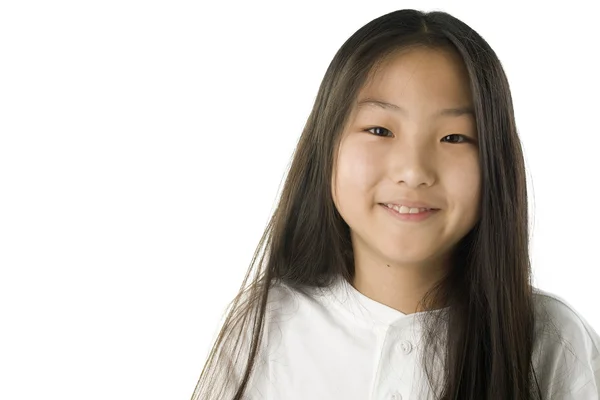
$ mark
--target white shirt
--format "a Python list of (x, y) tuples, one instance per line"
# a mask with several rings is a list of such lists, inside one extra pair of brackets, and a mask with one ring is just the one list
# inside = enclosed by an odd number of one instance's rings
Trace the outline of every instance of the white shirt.
[[(309, 297), (283, 285), (272, 288), (268, 300), (265, 330), (258, 360), (245, 399), (256, 400), (419, 400), (433, 398), (420, 363), (420, 326), (415, 314), (405, 314), (365, 296), (341, 278), (332, 287), (324, 289), (313, 289)], [(572, 347), (572, 352), (552, 334), (540, 334), (532, 357), (544, 399), (576, 400), (600, 400), (600, 335), (566, 302), (557, 296), (535, 288), (534, 301), (537, 313), (546, 305), (560, 332)]]

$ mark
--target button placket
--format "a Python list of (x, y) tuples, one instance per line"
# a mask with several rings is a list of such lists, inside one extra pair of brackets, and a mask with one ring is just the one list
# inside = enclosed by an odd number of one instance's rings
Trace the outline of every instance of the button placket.
[[(407, 355), (411, 353), (413, 349), (413, 345), (411, 341), (404, 339), (398, 338), (399, 340), (395, 345), (396, 348), (398, 352), (402, 353), (403, 355)], [(389, 398), (389, 400), (402, 400), (403, 398), (399, 390), (397, 390), (393, 392)]]

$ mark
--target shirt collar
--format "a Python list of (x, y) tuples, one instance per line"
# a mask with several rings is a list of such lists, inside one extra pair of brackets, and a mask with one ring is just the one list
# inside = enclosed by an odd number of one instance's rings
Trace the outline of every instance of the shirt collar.
[(332, 301), (343, 308), (350, 314), (352, 318), (358, 319), (370, 326), (390, 327), (402, 327), (413, 323), (417, 316), (424, 313), (440, 311), (446, 311), (448, 307), (438, 310), (406, 314), (384, 304), (376, 301), (366, 296), (360, 292), (341, 276), (338, 276), (329, 289), (329, 295)]

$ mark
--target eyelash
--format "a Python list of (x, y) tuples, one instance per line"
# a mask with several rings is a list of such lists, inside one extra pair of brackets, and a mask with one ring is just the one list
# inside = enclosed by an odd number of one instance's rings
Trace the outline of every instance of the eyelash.
[[(443, 137), (445, 138), (449, 136), (458, 136), (463, 138), (463, 142), (449, 142), (457, 144), (470, 142), (472, 141), (470, 137), (464, 135), (458, 134), (450, 134)], [(376, 126), (365, 130), (369, 132), (374, 129), (383, 129), (389, 132), (392, 132), (387, 129), (382, 127)], [(379, 135), (372, 133), (373, 135), (381, 137), (385, 137), (387, 136)]]

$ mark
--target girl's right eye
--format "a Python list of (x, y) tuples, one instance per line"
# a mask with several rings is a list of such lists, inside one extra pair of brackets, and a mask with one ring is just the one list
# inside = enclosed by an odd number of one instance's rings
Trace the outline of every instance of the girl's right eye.
[(372, 133), (377, 136), (386, 136), (388, 135), (384, 133), (383, 135), (381, 134), (375, 133), (370, 131), (377, 130), (378, 130), (391, 133), (388, 129), (382, 127), (376, 126), (378, 127), (373, 127), (366, 130)]

